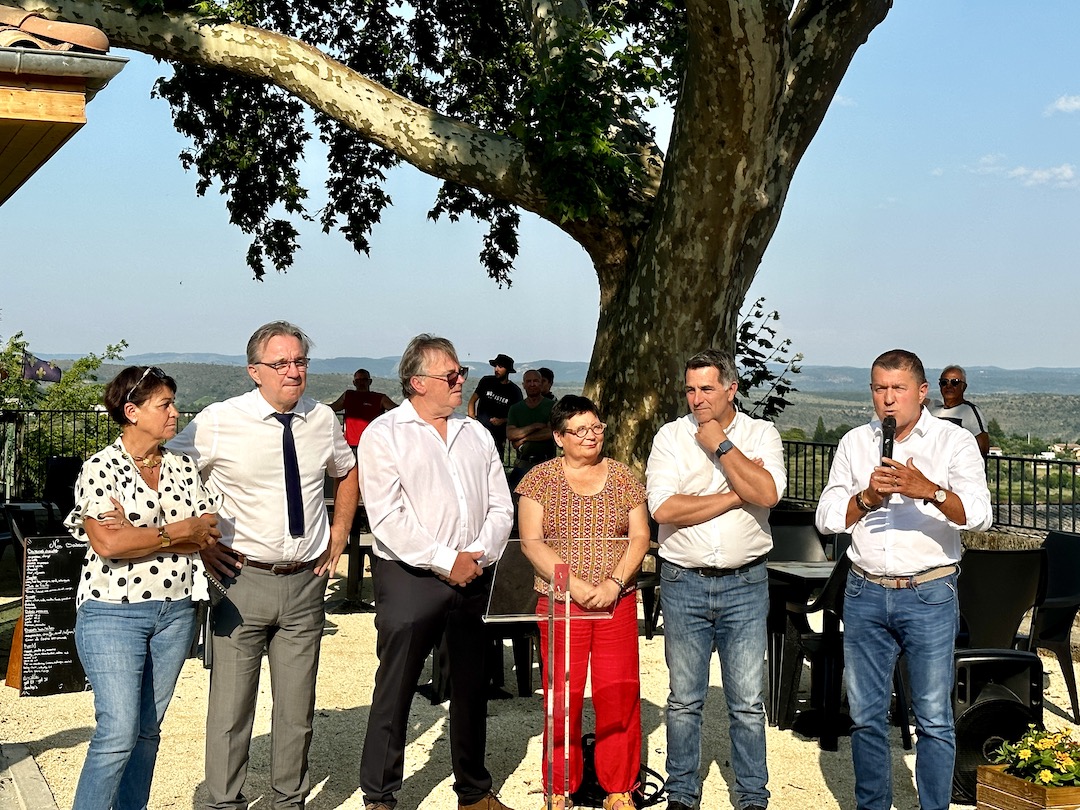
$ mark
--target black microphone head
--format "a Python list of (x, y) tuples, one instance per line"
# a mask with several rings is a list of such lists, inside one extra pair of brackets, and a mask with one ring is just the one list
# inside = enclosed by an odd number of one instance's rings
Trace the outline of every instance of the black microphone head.
[(885, 417), (882, 421), (881, 425), (883, 434), (885, 436), (895, 436), (896, 426), (896, 418), (890, 415)]

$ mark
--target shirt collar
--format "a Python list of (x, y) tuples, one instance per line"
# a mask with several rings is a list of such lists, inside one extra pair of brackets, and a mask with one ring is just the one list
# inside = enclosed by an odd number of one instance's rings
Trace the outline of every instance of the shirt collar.
[[(921, 409), (920, 417), (908, 435), (912, 433), (918, 433), (921, 437), (926, 435), (930, 424), (930, 420), (936, 418), (931, 415), (925, 404)], [(881, 420), (875, 416), (870, 422), (870, 426), (876, 436), (880, 436), (882, 431)]]
[[(257, 415), (264, 421), (270, 418), (275, 414), (279, 412), (264, 398), (260, 389), (256, 388), (252, 393), (255, 395), (254, 400), (254, 407)], [(294, 408), (287, 412), (293, 414), (305, 421), (315, 404), (314, 400), (310, 398), (306, 395), (302, 395)]]

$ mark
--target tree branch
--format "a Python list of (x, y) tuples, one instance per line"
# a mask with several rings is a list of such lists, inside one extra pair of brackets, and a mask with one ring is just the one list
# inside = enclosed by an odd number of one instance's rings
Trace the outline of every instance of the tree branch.
[(432, 176), (466, 185), (544, 216), (546, 205), (521, 144), (513, 139), (483, 130), (413, 102), (364, 77), (309, 44), (263, 29), (238, 24), (205, 21), (191, 14), (138, 14), (123, 4), (85, 0), (7, 0), (23, 8), (54, 18), (90, 24), (103, 30), (115, 46), (132, 49), (160, 58), (227, 70), (275, 84), (380, 146), (387, 148), (418, 169)]

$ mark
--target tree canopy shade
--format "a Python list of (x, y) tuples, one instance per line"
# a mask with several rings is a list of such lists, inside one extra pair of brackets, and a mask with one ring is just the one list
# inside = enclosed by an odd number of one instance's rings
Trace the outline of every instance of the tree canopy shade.
[[(510, 284), (521, 208), (560, 227), (588, 252), (600, 282), (600, 314), (586, 389), (616, 428), (608, 441), (611, 454), (641, 464), (656, 427), (680, 409), (683, 362), (702, 347), (734, 348), (739, 308), (777, 225), (792, 177), (856, 51), (888, 13), (892, 0), (326, 0), (239, 0), (190, 4), (173, 0), (5, 0), (53, 16), (103, 28), (115, 47), (135, 49), (173, 63), (176, 72), (155, 90), (171, 103), (176, 127), (192, 141), (180, 159), (197, 173), (199, 194), (216, 183), (227, 196), (231, 220), (253, 237), (247, 260), (258, 278), (267, 265), (287, 269), (297, 246), (296, 218), (318, 218), (326, 231), (337, 229), (359, 251), (369, 251), (368, 236), (390, 200), (382, 185), (388, 170), (404, 162), (443, 181), (428, 216), (474, 217), (488, 224), (479, 259), (496, 282)], [(309, 139), (305, 103), (328, 153), (327, 206), (309, 213), (298, 164)], [(641, 114), (659, 102), (675, 111), (666, 155)]]

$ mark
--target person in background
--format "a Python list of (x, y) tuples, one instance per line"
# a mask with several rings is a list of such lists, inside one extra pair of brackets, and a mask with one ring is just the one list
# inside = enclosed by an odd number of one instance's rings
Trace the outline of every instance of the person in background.
[(989, 437), (985, 421), (979, 409), (965, 398), (967, 388), (966, 373), (962, 367), (953, 364), (943, 370), (938, 381), (943, 403), (930, 408), (932, 415), (958, 425), (969, 431), (975, 438), (982, 456), (986, 458), (989, 452)]
[(344, 432), (347, 444), (355, 451), (364, 430), (373, 419), (397, 405), (388, 395), (370, 390), (372, 379), (370, 372), (365, 369), (359, 369), (354, 373), (353, 380), (354, 390), (347, 390), (328, 406), (335, 412), (344, 411)]
[(549, 422), (554, 404), (554, 400), (542, 398), (542, 377), (537, 370), (529, 370), (523, 374), (523, 384), (526, 396), (524, 400), (511, 406), (507, 418), (507, 437), (517, 451), (514, 467), (509, 476), (508, 484), (512, 491), (528, 471), (537, 464), (555, 457), (556, 447)]
[(494, 440), (501, 459), (505, 457), (506, 431), (507, 414), (511, 405), (521, 401), (523, 397), (520, 388), (509, 379), (510, 374), (516, 373), (513, 359), (503, 353), (488, 362), (493, 368), (494, 374), (482, 377), (469, 400), (467, 410), (469, 416), (480, 421), (489, 432)]
[[(603, 456), (605, 423), (601, 422), (594, 402), (582, 396), (565, 396), (555, 406), (551, 415), (551, 435), (563, 451), (562, 457), (539, 464), (527, 473), (518, 487), (521, 548), (536, 569), (537, 613), (544, 616), (548, 610), (548, 587), (556, 564), (570, 564), (569, 596), (573, 618), (570, 622), (569, 739), (564, 738), (560, 701), (556, 701), (553, 784), (548, 784), (546, 767), (542, 773), (546, 794), (563, 784), (567, 746), (569, 751), (571, 793), (582, 785), (582, 713), (586, 678), (591, 665), (592, 696), (596, 720), (595, 768), (599, 785), (607, 792), (603, 810), (633, 810), (632, 792), (639, 782), (641, 763), (641, 728), (637, 614), (634, 581), (648, 547), (650, 535), (645, 490), (627, 466)], [(565, 636), (555, 634), (555, 683), (565, 682), (564, 660)], [(540, 620), (545, 696), (552, 687), (547, 678), (548, 628), (546, 620)], [(581, 618), (596, 610), (612, 614), (610, 619), (591, 621)], [(555, 808), (563, 810), (563, 796), (553, 796)]]
[(360, 782), (366, 810), (392, 810), (402, 784), (409, 711), (418, 678), (428, 653), (441, 636), (446, 642), (450, 673), (449, 746), (459, 810), (508, 810), (492, 789), (492, 778), (485, 765), (487, 720), (487, 682), (484, 664), (490, 645), (482, 619), (491, 589), (493, 567), (504, 551), (513, 521), (513, 508), (502, 463), (490, 434), (478, 422), (457, 413), (468, 369), (461, 366), (451, 341), (423, 333), (412, 340), (401, 357), (399, 371), (405, 403), (374, 421), (362, 436), (358, 451), (361, 484), (378, 562), (375, 589), (378, 666), (361, 759)]
[[(202, 553), (222, 597), (212, 606), (212, 663), (207, 717), (205, 767), (209, 810), (229, 810), (249, 807), (244, 792), (263, 654), (267, 656), (272, 688), (270, 771), (275, 809), (303, 808), (310, 788), (308, 756), (312, 735), (316, 679), (325, 614), (324, 600), (328, 579), (346, 545), (358, 500), (355, 459), (330, 408), (305, 395), (310, 341), (298, 326), (280, 320), (258, 327), (247, 343), (248, 374), (256, 386), (252, 391), (205, 408), (169, 445), (191, 456), (209, 486), (221, 495), (222, 542)], [(334, 480), (334, 520), (329, 524), (324, 498), (324, 483), (327, 476)]]
[(554, 374), (553, 370), (547, 367), (540, 367), (538, 370), (541, 376), (541, 395), (546, 399), (554, 400), (555, 396), (551, 393), (554, 382)]
[(729, 720), (735, 795), (740, 810), (764, 810), (768, 803), (764, 705), (762, 693), (769, 599), (766, 557), (773, 545), (768, 521), (769, 511), (783, 495), (786, 479), (782, 441), (773, 424), (742, 414), (734, 404), (739, 385), (733, 357), (710, 348), (688, 359), (685, 369), (685, 397), (691, 413), (661, 427), (654, 441), (646, 471), (649, 505), (654, 519), (660, 524), (658, 537), (662, 561), (660, 597), (665, 624), (665, 655), (669, 670), (670, 691), (667, 703), (667, 791), (669, 810), (690, 810), (701, 796), (700, 763), (703, 708), (709, 685), (709, 661), (714, 648), (718, 653)]
[(88, 543), (76, 599), (77, 613), (75, 637), (79, 657), (93, 690), (96, 722), (73, 801), (76, 810), (139, 810), (147, 806), (160, 740), (160, 727), (196, 629), (195, 601), (207, 598), (207, 584), (199, 568), (198, 552), (218, 542), (217, 499), (202, 485), (192, 459), (162, 446), (177, 433), (176, 382), (159, 368), (131, 366), (121, 371), (104, 389), (103, 403), (111, 418), (121, 426), (121, 437), (83, 464), (75, 486), (75, 506), (64, 523), (74, 537)]
[[(985, 531), (991, 524), (991, 507), (983, 460), (970, 433), (945, 420), (934, 418), (924, 406), (928, 385), (922, 363), (914, 353), (898, 349), (883, 353), (873, 362), (870, 386), (876, 418), (841, 437), (816, 513), (816, 526), (823, 533), (851, 532), (852, 542), (848, 552), (851, 563), (843, 605), (845, 680), (853, 725), (851, 739), (857, 810), (889, 810), (893, 806), (888, 716), (896, 661), (902, 652), (905, 658), (917, 731), (915, 775), (921, 810), (948, 810), (956, 750), (951, 695), (954, 679), (954, 644), (959, 624), (956, 582), (962, 548), (960, 530)], [(892, 457), (883, 457), (882, 422), (888, 416), (896, 420)]]

